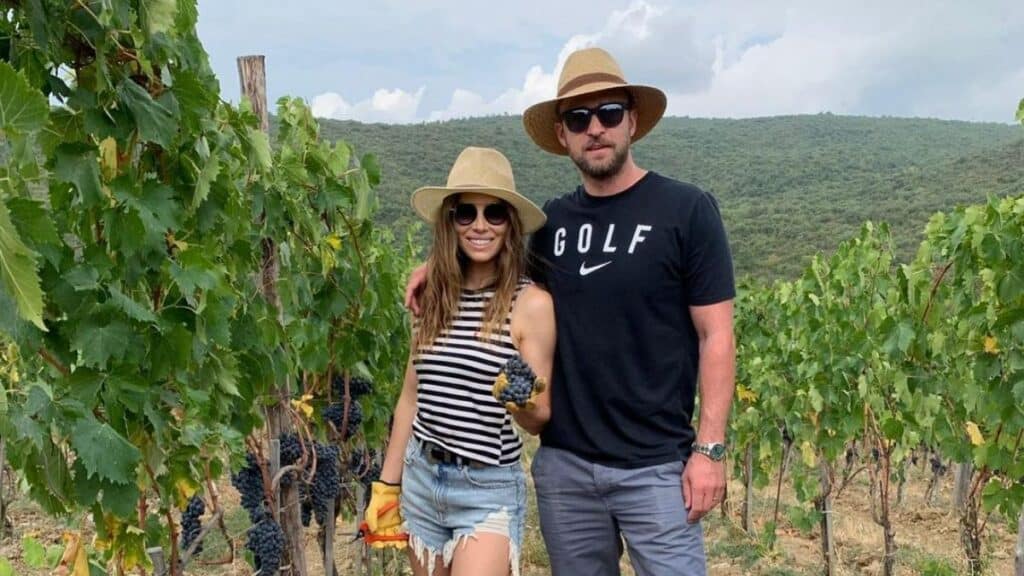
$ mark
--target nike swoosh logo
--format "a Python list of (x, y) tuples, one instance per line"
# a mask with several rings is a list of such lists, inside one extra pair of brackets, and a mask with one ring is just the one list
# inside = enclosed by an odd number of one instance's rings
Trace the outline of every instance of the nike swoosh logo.
[(590, 274), (612, 263), (612, 261), (609, 261), (602, 263), (595, 266), (587, 267), (585, 262), (581, 262), (579, 272), (581, 276), (585, 276)]

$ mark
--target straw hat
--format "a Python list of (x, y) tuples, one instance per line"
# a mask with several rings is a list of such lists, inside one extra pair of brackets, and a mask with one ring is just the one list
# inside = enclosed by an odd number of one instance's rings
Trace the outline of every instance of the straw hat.
[(437, 221), (443, 201), (450, 195), (464, 193), (481, 193), (501, 199), (513, 207), (520, 220), (524, 234), (528, 234), (542, 227), (547, 218), (542, 210), (524, 196), (516, 192), (512, 168), (507, 158), (498, 151), (491, 148), (467, 147), (460, 153), (450, 171), (446, 186), (430, 186), (422, 187), (414, 191), (411, 198), (412, 206), (422, 219), (432, 224)]
[(526, 131), (536, 144), (546, 151), (565, 156), (567, 151), (558, 140), (554, 127), (560, 120), (558, 113), (559, 102), (569, 98), (620, 88), (626, 89), (632, 94), (634, 107), (638, 114), (636, 131), (633, 137), (634, 142), (640, 139), (654, 127), (663, 115), (667, 102), (665, 94), (657, 88), (627, 83), (619, 65), (608, 52), (600, 48), (593, 47), (579, 50), (571, 54), (567, 59), (560, 74), (556, 98), (533, 105), (524, 112), (523, 120)]

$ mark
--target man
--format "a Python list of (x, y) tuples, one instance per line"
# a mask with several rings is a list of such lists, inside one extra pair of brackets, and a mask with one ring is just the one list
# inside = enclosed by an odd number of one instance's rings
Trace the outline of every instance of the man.
[[(614, 58), (599, 48), (587, 48), (569, 55), (561, 73), (557, 98), (531, 106), (524, 114), (525, 129), (536, 144), (548, 152), (571, 157), (583, 182), (576, 191), (546, 203), (547, 225), (531, 239), (538, 279), (551, 291), (556, 310), (557, 348), (551, 388), (551, 415), (532, 465), (543, 534), (555, 576), (617, 574), (624, 539), (637, 575), (706, 575), (701, 517), (723, 500), (725, 489), (724, 441), (734, 384), (733, 299), (735, 294), (732, 265), (724, 229), (714, 198), (697, 188), (639, 168), (632, 157), (631, 143), (645, 136), (661, 118), (667, 102), (664, 93), (653, 87), (628, 84)], [(701, 398), (700, 429), (696, 434), (691, 425), (698, 380)], [(415, 279), (406, 294), (410, 301)]]

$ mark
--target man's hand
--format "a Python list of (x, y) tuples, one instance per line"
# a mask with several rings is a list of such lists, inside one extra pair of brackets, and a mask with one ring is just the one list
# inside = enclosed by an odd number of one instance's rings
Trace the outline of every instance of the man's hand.
[(427, 264), (421, 264), (412, 271), (407, 283), (404, 303), (406, 308), (410, 310), (415, 316), (419, 316), (421, 312), (419, 299), (420, 293), (426, 282), (427, 276)]
[(689, 510), (687, 519), (689, 523), (696, 523), (708, 512), (723, 501), (725, 494), (726, 481), (725, 462), (715, 462), (701, 454), (693, 453), (688, 460), (682, 476), (682, 490), (685, 506)]
[(400, 509), (401, 486), (378, 481), (372, 482), (371, 497), (365, 512), (365, 522), (367, 533), (364, 537), (369, 545), (374, 548), (383, 548), (392, 547), (403, 549), (407, 547), (407, 537), (402, 531), (402, 519)]
[(546, 382), (543, 378), (537, 377), (531, 368), (519, 355), (515, 355), (506, 362), (494, 382), (492, 389), (492, 395), (500, 403), (504, 405), (508, 411), (514, 413), (521, 409), (532, 410), (535, 406), (534, 399), (546, 389)]

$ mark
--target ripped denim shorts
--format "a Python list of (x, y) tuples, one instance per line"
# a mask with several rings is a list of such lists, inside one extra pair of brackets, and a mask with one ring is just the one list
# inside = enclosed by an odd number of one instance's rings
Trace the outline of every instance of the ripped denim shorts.
[(481, 466), (439, 462), (428, 457), (420, 440), (412, 436), (406, 448), (402, 481), (401, 509), (409, 539), (409, 545), (418, 561), (432, 574), (436, 559), (440, 555), (445, 566), (450, 566), (457, 546), (481, 531), (508, 536), (510, 544), (510, 562), (513, 576), (519, 576), (519, 561), (526, 505), (525, 475), (521, 463), (505, 466)]

